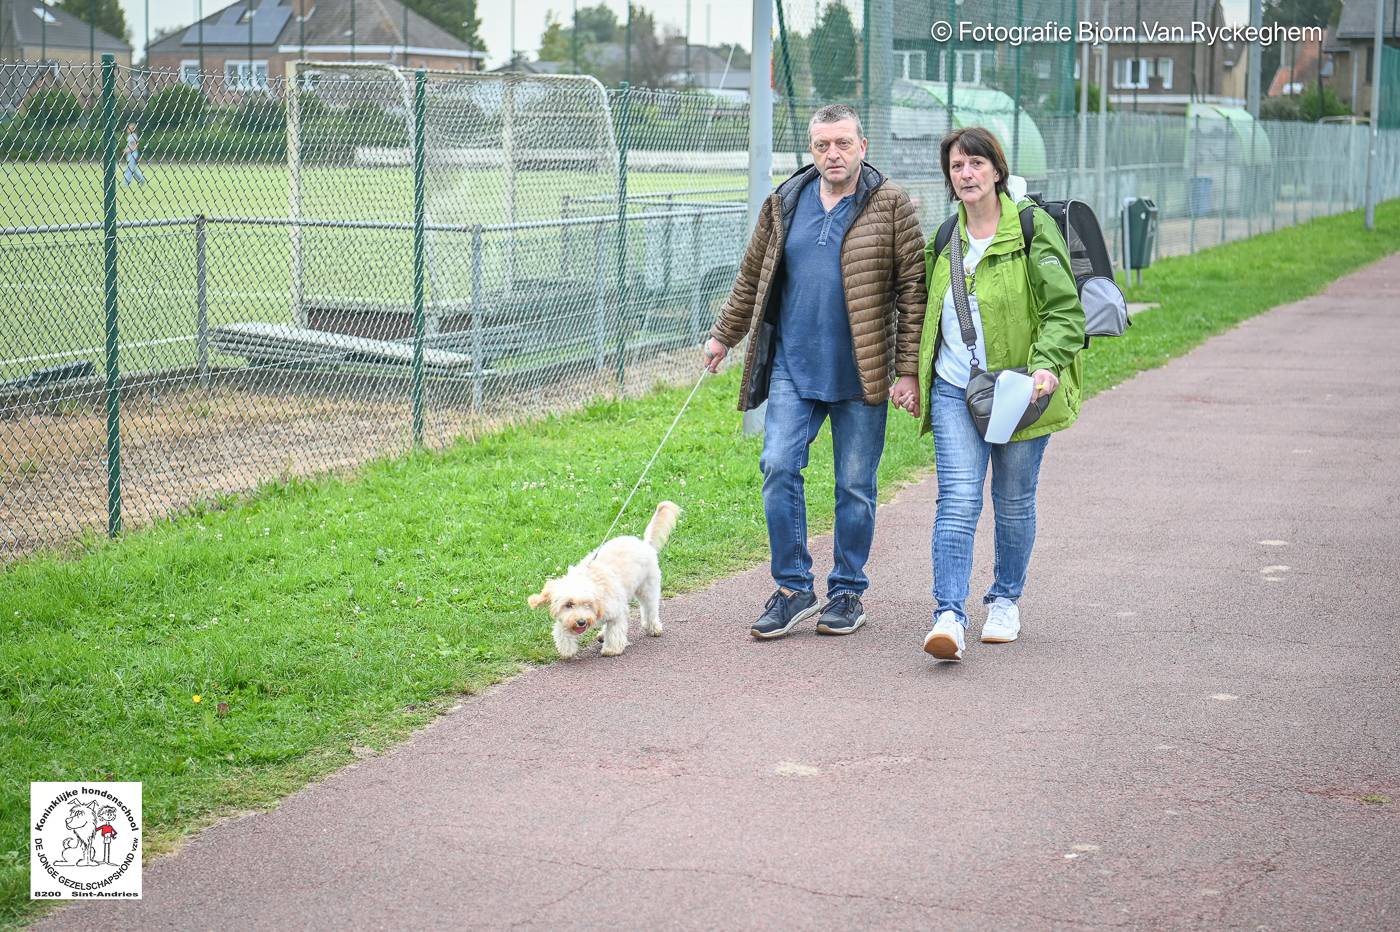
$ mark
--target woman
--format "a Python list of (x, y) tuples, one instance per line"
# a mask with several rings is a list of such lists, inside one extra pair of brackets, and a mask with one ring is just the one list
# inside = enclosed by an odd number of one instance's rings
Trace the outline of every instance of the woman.
[(1033, 233), (1027, 250), (1018, 211), (1032, 202), (1024, 199), (1024, 182), (1010, 175), (1002, 148), (990, 131), (974, 127), (950, 132), (940, 145), (941, 164), (951, 197), (959, 202), (956, 234), (961, 238), (969, 307), (977, 336), (976, 357), (983, 370), (1026, 367), (1033, 377), (1033, 399), (1052, 398), (1042, 416), (1003, 444), (989, 444), (980, 437), (964, 402), (972, 357), (963, 341), (951, 290), (949, 247), (936, 254), (933, 236), (925, 246), (928, 305), (920, 346), (918, 394), (895, 388), (893, 402), (923, 419), (922, 432), (933, 429), (938, 497), (932, 544), (935, 610), (933, 627), (924, 640), (924, 651), (943, 660), (963, 659), (974, 535), (983, 504), (983, 485), (990, 460), (996, 535), (995, 579), (983, 600), (990, 608), (980, 639), (991, 644), (1015, 641), (1021, 628), (1017, 601), (1022, 595), (1036, 529), (1035, 498), (1040, 465), (1050, 434), (1072, 425), (1079, 413), (1084, 314), (1070, 269), (1066, 244), (1054, 221), (1042, 209), (1031, 207)]

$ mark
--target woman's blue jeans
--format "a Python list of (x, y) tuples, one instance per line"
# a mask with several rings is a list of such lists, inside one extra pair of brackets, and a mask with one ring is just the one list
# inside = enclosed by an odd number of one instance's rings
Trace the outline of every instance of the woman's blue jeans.
[(807, 538), (805, 487), (802, 472), (808, 464), (808, 451), (826, 418), (830, 418), (834, 453), (835, 495), (834, 564), (827, 582), (828, 598), (839, 592), (863, 593), (869, 584), (864, 570), (874, 534), (878, 465), (883, 449), (888, 404), (867, 405), (861, 398), (837, 403), (801, 399), (790, 379), (774, 378), (771, 382), (765, 417), (765, 433), (760, 465), (763, 476), (763, 496), (770, 543), (772, 575), (776, 584), (793, 590), (812, 591), (814, 587)]
[(1036, 491), (1040, 466), (1049, 436), (1000, 445), (986, 443), (978, 433), (966, 406), (964, 389), (935, 377), (930, 399), (938, 494), (932, 543), (934, 615), (951, 610), (962, 625), (967, 626), (965, 603), (968, 599), (975, 532), (983, 505), (983, 489), (989, 462), (992, 470), (992, 495), (995, 518), (995, 578), (983, 601), (989, 604), (999, 597), (1015, 602), (1022, 596), (1036, 531)]

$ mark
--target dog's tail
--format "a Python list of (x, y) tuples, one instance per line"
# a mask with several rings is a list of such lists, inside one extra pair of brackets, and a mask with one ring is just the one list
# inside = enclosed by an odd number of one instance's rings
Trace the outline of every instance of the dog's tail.
[(643, 540), (654, 548), (660, 550), (666, 543), (681, 513), (681, 509), (675, 503), (668, 501), (662, 501), (658, 506), (644, 532)]

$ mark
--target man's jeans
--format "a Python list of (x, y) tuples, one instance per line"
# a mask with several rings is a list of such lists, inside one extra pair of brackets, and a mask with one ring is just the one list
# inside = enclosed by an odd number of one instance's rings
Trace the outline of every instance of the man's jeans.
[(882, 453), (888, 404), (868, 405), (859, 399), (840, 402), (811, 401), (799, 397), (791, 380), (774, 377), (770, 384), (765, 423), (765, 439), (760, 465), (764, 478), (763, 497), (770, 542), (772, 575), (776, 584), (793, 590), (812, 591), (811, 557), (807, 547), (806, 503), (802, 471), (808, 465), (808, 451), (826, 418), (830, 418), (834, 452), (835, 496), (834, 566), (826, 584), (828, 597), (844, 591), (862, 595), (869, 583), (864, 571), (874, 532), (878, 464)]
[(969, 593), (974, 537), (983, 504), (983, 488), (990, 458), (992, 470), (992, 494), (995, 517), (995, 580), (983, 601), (989, 604), (999, 597), (1015, 602), (1022, 595), (1036, 531), (1036, 490), (1040, 466), (1049, 436), (1005, 444), (987, 444), (979, 435), (965, 404), (965, 390), (936, 377), (930, 396), (938, 492), (932, 547), (934, 615), (952, 610), (960, 623), (967, 626), (965, 603)]

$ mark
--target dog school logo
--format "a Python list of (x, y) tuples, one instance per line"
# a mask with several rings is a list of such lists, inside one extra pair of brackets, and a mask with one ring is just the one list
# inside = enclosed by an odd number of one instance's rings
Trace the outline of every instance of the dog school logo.
[(31, 782), (31, 899), (140, 899), (142, 858), (140, 845), (142, 784), (138, 782)]

